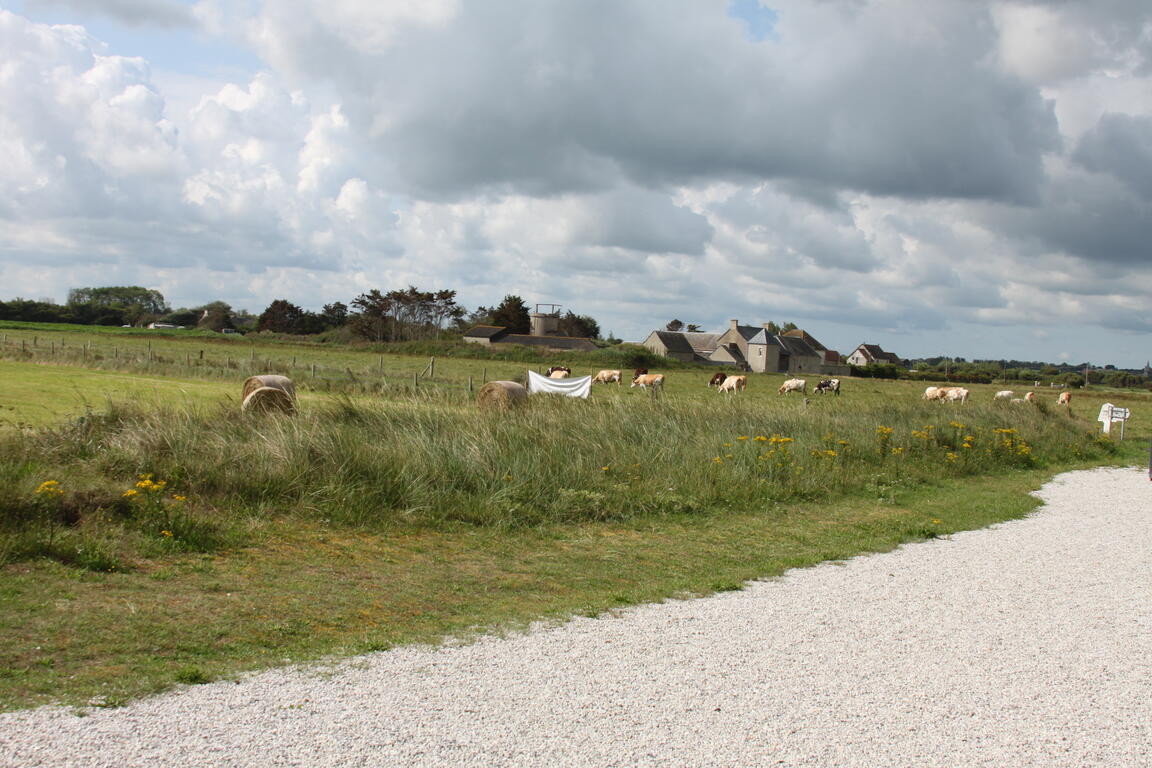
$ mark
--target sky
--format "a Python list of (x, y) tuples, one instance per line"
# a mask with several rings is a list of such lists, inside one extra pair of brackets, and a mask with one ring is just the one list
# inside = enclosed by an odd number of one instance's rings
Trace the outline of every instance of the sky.
[(793, 322), (844, 355), (866, 342), (906, 358), (936, 356), (1142, 366), (1152, 355), (1152, 4), (1143, 0), (44, 0), (0, 0), (0, 298), (65, 299), (71, 287), (135, 284), (159, 290), (175, 308), (221, 300), (256, 313), (281, 297), (311, 310), (379, 288), (453, 289), (468, 310), (514, 296), (596, 318), (604, 332), (636, 342), (675, 318), (713, 332), (740, 323)]

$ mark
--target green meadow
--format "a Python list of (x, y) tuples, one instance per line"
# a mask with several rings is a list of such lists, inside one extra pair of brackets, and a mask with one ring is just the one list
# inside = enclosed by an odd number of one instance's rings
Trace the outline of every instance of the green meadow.
[[(588, 402), (541, 396), (509, 411), (479, 409), (474, 392), (486, 379), (524, 379), (526, 370), (567, 363), (576, 375), (625, 364), (620, 352), (496, 360), (447, 344), (420, 354), (260, 339), (87, 332), (11, 326), (0, 330), (0, 703), (8, 710), (55, 701), (76, 706), (110, 706), (181, 683), (198, 683), (282, 663), (332, 658), (404, 644), (516, 630), (535, 620), (600, 614), (631, 603), (738, 589), (742, 581), (1026, 515), (1036, 503), (1028, 493), (1056, 472), (1079, 467), (1147, 462), (1150, 392), (1075, 390), (1071, 409), (1056, 406), (1056, 391), (1039, 391), (1036, 404), (994, 402), (997, 385), (974, 386), (967, 405), (924, 402), (914, 382), (844, 379), (842, 395), (777, 395), (782, 376), (751, 376), (747, 392), (726, 396), (706, 387), (708, 368), (648, 366), (668, 377), (663, 395), (615, 385), (596, 385)], [(265, 371), (290, 375), (301, 393), (295, 416), (241, 414), (238, 401), (244, 377)], [(1095, 415), (1103, 401), (1132, 408), (1123, 441), (1102, 437)]]

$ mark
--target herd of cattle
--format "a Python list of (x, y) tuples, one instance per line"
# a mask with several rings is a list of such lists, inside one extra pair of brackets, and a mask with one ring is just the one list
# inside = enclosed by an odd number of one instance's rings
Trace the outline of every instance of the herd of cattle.
[[(964, 387), (946, 387), (928, 386), (923, 393), (923, 399), (964, 403), (969, 400), (970, 390)], [(710, 379), (707, 386), (716, 388), (718, 392), (731, 393), (744, 391), (747, 386), (747, 375), (730, 375), (717, 371)], [(633, 374), (630, 386), (662, 392), (664, 380), (663, 374), (650, 374), (646, 368), (637, 368)], [(778, 391), (779, 395), (795, 392), (807, 395), (807, 379), (791, 378), (783, 382)], [(813, 389), (814, 394), (832, 393), (840, 395), (841, 383), (838, 378), (820, 379)], [(617, 369), (603, 369), (592, 378), (592, 383), (622, 383), (622, 371)], [(1033, 402), (1036, 396), (1030, 390), (1022, 397), (1016, 397), (1012, 390), (1002, 390), (994, 394), (994, 400), (1003, 400), (1015, 403)], [(564, 366), (553, 366), (546, 371), (549, 378), (566, 378), (571, 375), (571, 368)], [(1061, 392), (1057, 401), (1059, 405), (1070, 405), (1071, 392)]]

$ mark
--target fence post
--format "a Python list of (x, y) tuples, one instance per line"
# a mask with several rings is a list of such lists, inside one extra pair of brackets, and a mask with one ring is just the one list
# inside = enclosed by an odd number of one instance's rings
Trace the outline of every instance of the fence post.
[(413, 375), (413, 387), (414, 391), (419, 388), (418, 387), (418, 378), (419, 374), (415, 373)]
[(473, 379), (471, 375), (468, 378), (468, 391), (470, 394), (473, 390)]
[(315, 379), (316, 375), (316, 367), (315, 363), (311, 363), (311, 378)]
[(435, 366), (436, 358), (433, 356), (430, 361), (430, 368), (429, 377), (430, 379), (434, 378), (435, 372)]

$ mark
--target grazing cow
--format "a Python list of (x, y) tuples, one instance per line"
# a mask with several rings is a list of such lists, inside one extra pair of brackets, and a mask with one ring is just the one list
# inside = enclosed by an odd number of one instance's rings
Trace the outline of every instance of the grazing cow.
[(800, 392), (806, 395), (807, 393), (807, 388), (806, 380), (793, 378), (785, 381), (781, 386), (778, 391), (779, 394), (787, 394), (793, 392)]
[(746, 390), (747, 375), (727, 376), (724, 381), (719, 384), (717, 392), (733, 392)]
[(642, 389), (651, 388), (653, 392), (662, 391), (664, 380), (663, 374), (642, 374), (635, 377), (629, 387), (634, 387), (638, 386)]
[[(565, 378), (571, 374), (571, 369), (566, 366), (553, 366), (547, 369), (546, 374), (549, 378)], [(556, 376), (557, 372), (563, 372), (564, 376)]]
[(1072, 393), (1066, 391), (1059, 394), (1057, 404), (1063, 406), (1069, 406), (1072, 397)]
[(562, 369), (558, 370), (555, 370), (550, 373), (548, 377), (552, 379), (564, 379), (569, 377), (570, 372)]
[(633, 375), (633, 379), (640, 376), (649, 374), (648, 368), (636, 368)]
[(925, 400), (941, 400), (944, 396), (944, 389), (934, 386), (928, 386), (924, 391), (922, 398)]
[(616, 383), (619, 385), (621, 382), (621, 371), (614, 369), (610, 370), (606, 369), (598, 372), (592, 380), (592, 383)]
[(814, 389), (814, 393), (818, 393), (822, 394), (828, 392), (832, 392), (838, 395), (840, 394), (840, 383), (839, 379), (834, 378), (832, 379), (821, 379)]
[(959, 387), (949, 387), (944, 389), (944, 399), (951, 402), (959, 401), (961, 403), (966, 403), (969, 396), (969, 391), (967, 388)]
[(721, 372), (716, 372), (711, 378), (708, 384), (709, 387), (715, 386), (719, 386), (728, 378), (726, 373)]
[(1010, 390), (1003, 390), (995, 393), (994, 398), (996, 400), (1012, 400), (1015, 396), (1014, 392)]
[(1028, 402), (1033, 402), (1035, 398), (1034, 392), (1030, 391), (1025, 394), (1023, 399)]

